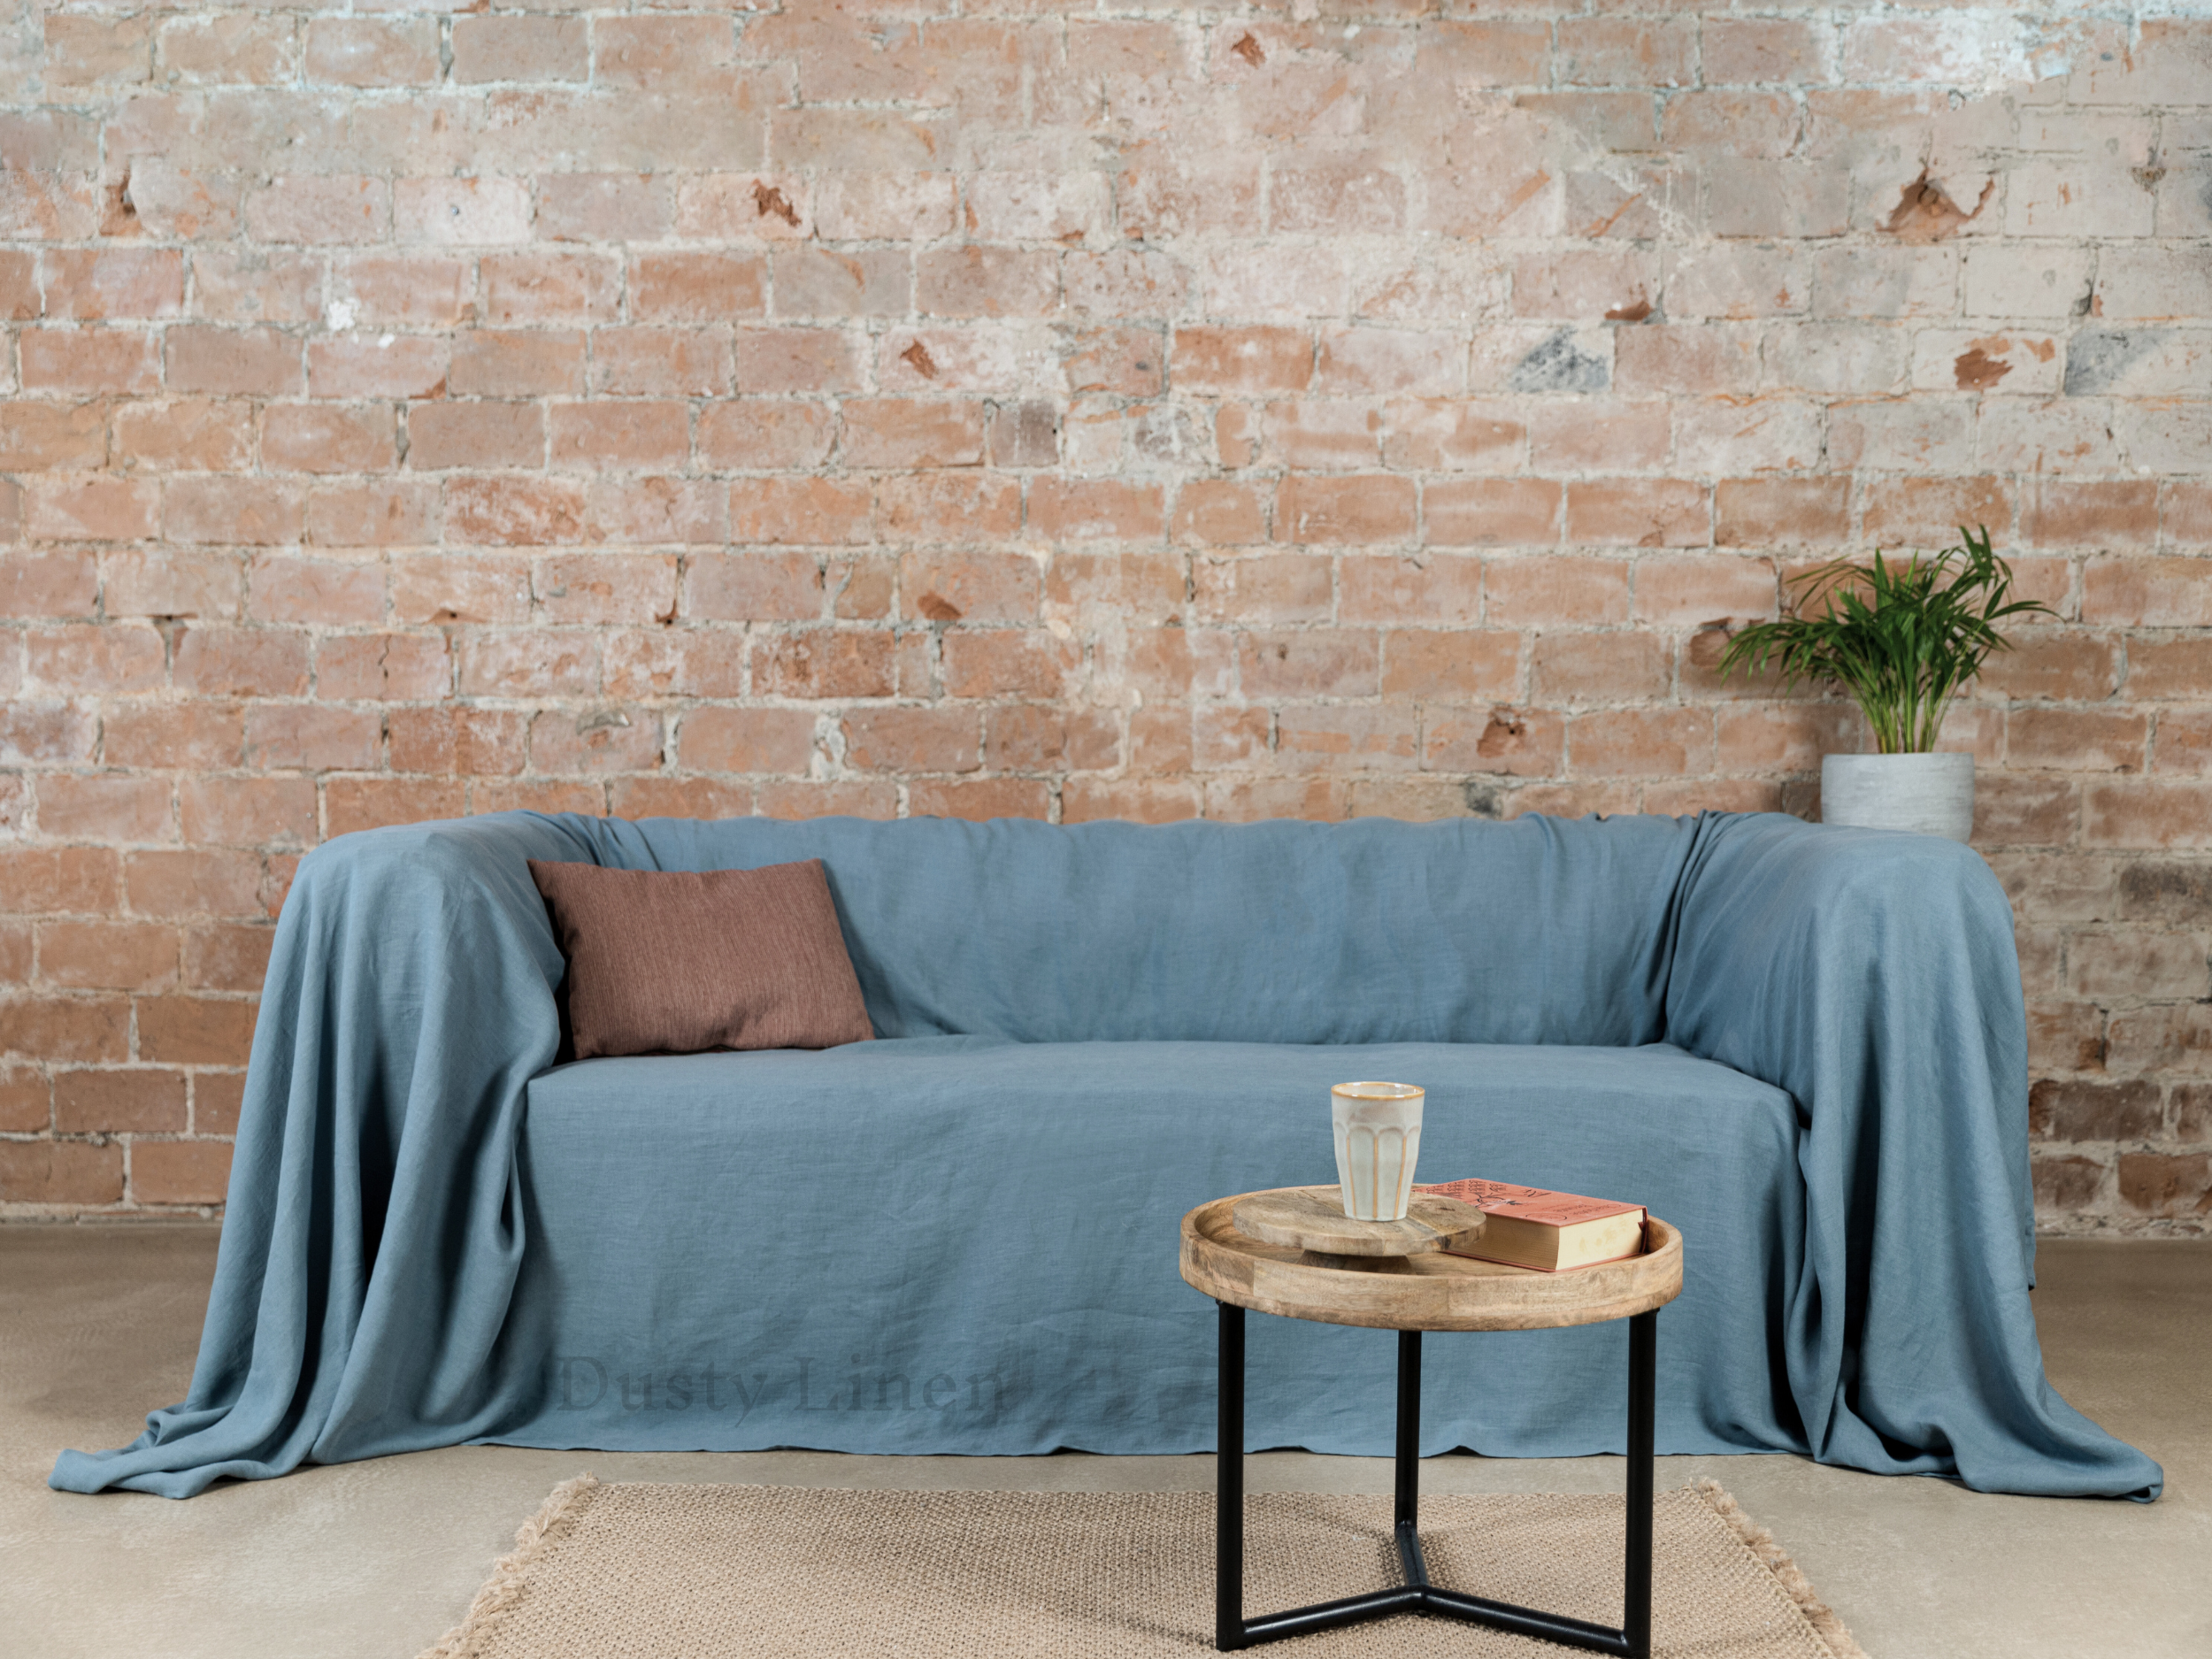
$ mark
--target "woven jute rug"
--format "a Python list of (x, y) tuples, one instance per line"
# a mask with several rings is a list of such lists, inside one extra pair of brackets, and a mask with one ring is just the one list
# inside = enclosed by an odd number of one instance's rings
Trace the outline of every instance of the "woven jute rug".
[[(456, 1628), (423, 1659), (1133, 1659), (1211, 1653), (1214, 1498), (1204, 1492), (1138, 1494), (826, 1490), (770, 1486), (602, 1484), (586, 1475), (556, 1488)], [(1866, 1659), (1789, 1560), (1715, 1482), (1662, 1494), (1655, 1516), (1654, 1640), (1657, 1654), (1686, 1659)], [(1623, 1501), (1603, 1495), (1429, 1496), (1422, 1503), (1424, 1549), (1434, 1581), (1469, 1592), (1613, 1624), (1619, 1621)], [(1387, 1497), (1256, 1494), (1248, 1499), (1247, 1613), (1258, 1615), (1397, 1583)], [(1402, 1615), (1283, 1643), (1303, 1659), (1527, 1659), (1567, 1649), (1442, 1617)]]

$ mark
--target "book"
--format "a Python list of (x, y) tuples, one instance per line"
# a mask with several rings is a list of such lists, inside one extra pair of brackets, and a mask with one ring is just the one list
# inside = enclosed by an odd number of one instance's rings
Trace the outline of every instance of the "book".
[(1450, 1253), (1543, 1271), (1563, 1271), (1642, 1255), (1645, 1210), (1642, 1206), (1483, 1179), (1417, 1185), (1415, 1191), (1457, 1199), (1483, 1210), (1486, 1225), (1476, 1247)]

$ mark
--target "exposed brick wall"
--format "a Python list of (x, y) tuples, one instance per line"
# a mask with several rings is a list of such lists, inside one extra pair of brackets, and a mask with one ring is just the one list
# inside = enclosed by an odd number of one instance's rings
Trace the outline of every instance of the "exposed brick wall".
[(0, 31), (0, 1204), (27, 1214), (201, 1205), (219, 1200), (270, 925), (302, 849), (370, 824), (520, 806), (641, 813), (1015, 813), (1054, 818), (1815, 810), (1817, 755), (1863, 741), (1851, 710), (1715, 680), (1726, 622), (1774, 615), (1783, 576), (1834, 554), (1941, 543), (1957, 520), (1985, 521), (2062, 622), (2029, 629), (1950, 727), (1981, 763), (1979, 842), (2016, 895), (2033, 1025), (2040, 1193), (2049, 1225), (2203, 1230), (2212, 1187), (2212, 25), (2183, 18), (1775, 1), (1716, 14), (1558, 0), (1336, 0), (1246, 10), (1031, 4), (618, 12), (537, 1), (514, 12), (19, 7)]

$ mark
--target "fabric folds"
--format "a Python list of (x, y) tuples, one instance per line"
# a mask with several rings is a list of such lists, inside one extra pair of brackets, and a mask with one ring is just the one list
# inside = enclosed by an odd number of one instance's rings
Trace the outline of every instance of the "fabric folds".
[[(1185, 826), (619, 820), (520, 813), (342, 836), (304, 859), (280, 920), (258, 1018), (214, 1291), (190, 1394), (121, 1451), (61, 1454), (51, 1485), (190, 1496), (215, 1480), (480, 1439), (554, 1444), (541, 1347), (595, 1268), (588, 1214), (559, 1228), (564, 1272), (549, 1276), (530, 1220), (542, 1184), (524, 1155), (527, 1093), (556, 1060), (562, 959), (526, 862), (591, 862), (625, 870), (713, 870), (822, 859), (870, 1017), (880, 1037), (1044, 1044), (1266, 1044), (1326, 1059), (1326, 1044), (1520, 1044), (1532, 1089), (1564, 1059), (1546, 1047), (1678, 1051), (1784, 1092), (1794, 1118), (1791, 1195), (1715, 1260), (1702, 1294), (1757, 1304), (1756, 1411), (1709, 1413), (1677, 1448), (1792, 1449), (1874, 1471), (1948, 1473), (1979, 1489), (2154, 1497), (2158, 1466), (2070, 1409), (2044, 1380), (2028, 1295), (2033, 1234), (2025, 1156), (2025, 1032), (2008, 906), (1985, 864), (1951, 843), (1744, 816), (1509, 823)], [(1179, 1397), (1179, 1280), (1120, 1290), (1133, 1268), (1110, 1261), (1089, 1278), (1075, 1256), (1051, 1262), (1055, 1301), (1025, 1317), (1150, 1401)], [(1240, 1137), (1233, 1113), (1216, 1123), (1210, 1180), (1282, 1180), (1287, 1132)], [(1666, 1095), (1629, 1089), (1587, 1141), (1593, 1171), (1626, 1170)], [(729, 1271), (675, 1248), (639, 1290), (647, 1307), (685, 1303), (684, 1276)], [(763, 1317), (789, 1318), (810, 1294), (798, 1256), (759, 1272)], [(1175, 1450), (1211, 1426), (1180, 1411), (1110, 1448)], [(1060, 1170), (1046, 1090), (1009, 1145)], [(1079, 1138), (1100, 1159), (1142, 1157), (1113, 1140), (1110, 1089)], [(1574, 1169), (1428, 1168), (1425, 1178), (1479, 1174), (1572, 1187)], [(903, 1263), (910, 1277), (983, 1271), (965, 1244)], [(815, 1126), (854, 1181), (869, 1174), (865, 1139)], [(1082, 1446), (1103, 1438), (1071, 1396), (1057, 1443)], [(896, 1074), (899, 1041), (834, 1054)], [(1604, 1394), (1618, 1386), (1610, 1365), (1556, 1372)], [(1733, 1352), (1677, 1351), (1665, 1365), (1743, 1365)], [(784, 1064), (774, 1052), (692, 1057), (700, 1064)], [(1144, 1188), (1151, 1209), (1184, 1201), (1165, 1175)], [(1004, 1451), (981, 1420), (957, 1450)], [(889, 1113), (897, 1082), (852, 1110)], [(733, 1071), (740, 1105), (767, 1100)]]

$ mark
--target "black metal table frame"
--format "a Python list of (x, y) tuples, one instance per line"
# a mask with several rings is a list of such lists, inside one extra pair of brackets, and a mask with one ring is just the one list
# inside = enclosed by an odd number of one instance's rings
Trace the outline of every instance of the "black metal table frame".
[(1394, 1533), (1404, 1582), (1399, 1586), (1248, 1619), (1243, 1613), (1244, 1308), (1221, 1302), (1219, 1310), (1216, 1647), (1226, 1652), (1405, 1611), (1442, 1615), (1628, 1659), (1650, 1659), (1656, 1309), (1630, 1317), (1625, 1565), (1623, 1624), (1619, 1629), (1450, 1590), (1429, 1581), (1417, 1527), (1421, 1332), (1399, 1331)]

